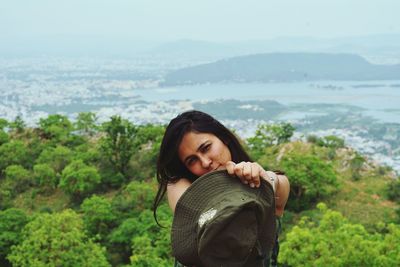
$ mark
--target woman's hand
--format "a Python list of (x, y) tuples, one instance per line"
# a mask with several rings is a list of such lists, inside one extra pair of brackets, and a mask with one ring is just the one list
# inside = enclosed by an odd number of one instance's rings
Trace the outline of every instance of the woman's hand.
[(247, 184), (251, 187), (259, 187), (261, 182), (260, 182), (262, 178), (266, 176), (266, 171), (259, 164), (255, 162), (243, 162), (237, 163), (237, 164), (231, 161), (228, 161), (225, 166), (227, 171), (230, 175), (235, 175), (240, 179), (242, 183)]

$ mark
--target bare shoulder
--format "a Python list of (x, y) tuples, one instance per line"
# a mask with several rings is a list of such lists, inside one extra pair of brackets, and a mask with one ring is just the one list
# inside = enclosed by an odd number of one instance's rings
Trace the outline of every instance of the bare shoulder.
[(182, 194), (190, 187), (191, 183), (188, 179), (184, 178), (180, 178), (177, 182), (173, 183), (169, 183), (167, 186), (167, 196), (169, 205), (172, 211), (174, 212), (177, 203)]

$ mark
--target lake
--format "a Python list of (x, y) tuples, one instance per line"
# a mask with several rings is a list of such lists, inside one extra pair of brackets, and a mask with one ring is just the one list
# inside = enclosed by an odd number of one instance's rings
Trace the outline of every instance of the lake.
[(276, 83), (245, 83), (223, 84), (212, 84), (185, 86), (168, 87), (148, 89), (136, 89), (136, 92), (142, 100), (151, 101), (183, 100), (202, 101), (211, 101), (219, 99), (262, 100), (274, 100), (286, 105), (323, 103), (328, 104), (343, 104), (356, 106), (365, 109), (365, 115), (370, 116), (384, 122), (391, 122), (400, 123), (400, 81), (323, 81), (319, 82)]

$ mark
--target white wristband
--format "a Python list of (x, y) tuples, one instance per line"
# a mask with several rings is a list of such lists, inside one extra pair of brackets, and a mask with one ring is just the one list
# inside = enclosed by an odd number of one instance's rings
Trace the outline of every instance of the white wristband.
[(266, 171), (267, 176), (273, 188), (274, 193), (276, 191), (275, 184), (277, 180), (277, 176), (274, 172), (270, 171)]

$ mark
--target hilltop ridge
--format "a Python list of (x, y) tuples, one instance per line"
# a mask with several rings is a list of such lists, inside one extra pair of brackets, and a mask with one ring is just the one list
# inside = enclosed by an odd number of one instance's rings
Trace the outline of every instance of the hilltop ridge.
[(177, 85), (228, 82), (281, 82), (304, 81), (329, 80), (385, 80), (400, 79), (400, 64), (394, 65), (382, 65), (372, 64), (359, 55), (351, 54), (306, 53), (266, 53), (235, 57), (219, 60), (215, 62), (182, 68), (171, 72), (166, 75), (162, 84), (166, 86)]

